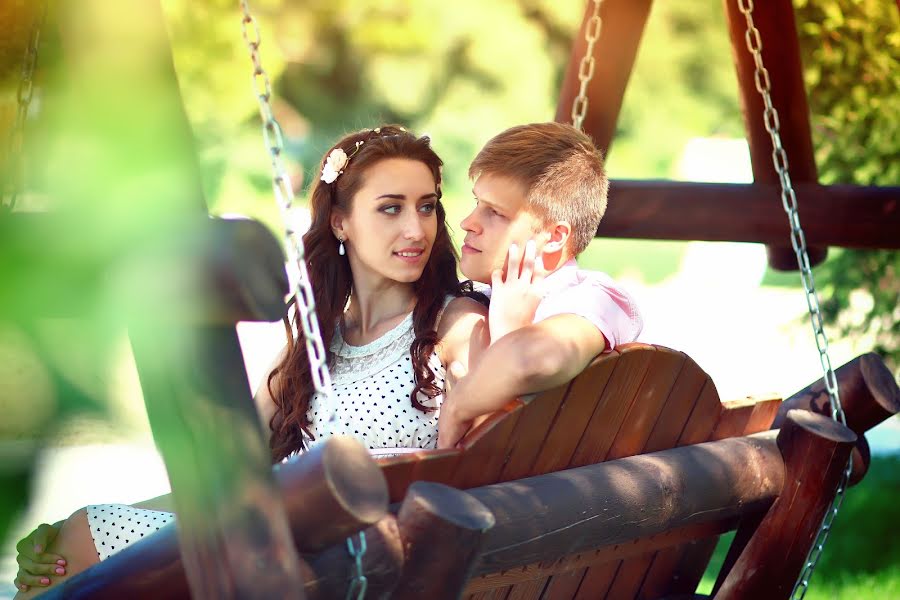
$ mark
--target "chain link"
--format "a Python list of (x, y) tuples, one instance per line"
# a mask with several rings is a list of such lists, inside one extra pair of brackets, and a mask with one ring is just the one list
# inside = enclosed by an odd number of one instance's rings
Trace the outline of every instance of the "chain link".
[[(846, 426), (846, 417), (841, 403), (836, 376), (830, 360), (828, 338), (824, 330), (824, 322), (807, 250), (805, 235), (800, 224), (796, 194), (793, 188), (788, 169), (788, 159), (781, 140), (778, 114), (772, 102), (769, 74), (763, 63), (761, 36), (753, 21), (753, 0), (737, 0), (740, 12), (744, 15), (747, 27), (745, 38), (747, 47), (753, 57), (755, 66), (754, 81), (764, 103), (763, 120), (773, 145), (772, 160), (780, 181), (782, 205), (788, 216), (791, 229), (791, 243), (797, 258), (811, 322), (822, 368), (824, 385), (828, 394), (832, 418)], [(852, 458), (845, 469), (831, 505), (823, 520), (792, 593), (792, 598), (799, 600), (805, 596), (810, 579), (823, 552), (828, 535), (841, 506), (852, 468)]]
[(270, 80), (260, 60), (261, 37), (258, 23), (251, 13), (247, 0), (241, 0), (240, 5), (243, 13), (242, 31), (253, 65), (252, 83), (259, 105), (264, 142), (270, 155), (273, 174), (273, 186), (274, 194), (285, 224), (285, 243), (288, 254), (288, 260), (296, 263), (299, 273), (295, 298), (303, 332), (315, 390), (323, 399), (333, 418), (332, 395), (332, 384), (316, 312), (315, 300), (305, 261), (305, 250), (302, 239), (302, 232), (297, 231), (293, 204), (294, 196), (290, 178), (283, 165), (282, 158), (284, 143), (281, 129), (273, 113), (270, 102), (272, 95)]
[(599, 10), (603, 0), (592, 0), (594, 5), (592, 15), (585, 28), (586, 49), (579, 66), (578, 76), (580, 83), (579, 93), (574, 100), (571, 113), (572, 123), (575, 128), (582, 129), (588, 106), (587, 87), (593, 77), (595, 69), (595, 59), (593, 53), (594, 45), (599, 37), (602, 26), (602, 21), (599, 15)]
[(353, 537), (348, 537), (346, 540), (349, 554), (354, 560), (354, 567), (355, 573), (348, 587), (346, 596), (346, 600), (363, 600), (366, 592), (368, 583), (367, 578), (364, 574), (362, 563), (362, 558), (366, 552), (367, 546), (365, 531), (359, 532), (359, 546), (354, 546)]
[(0, 212), (11, 212), (15, 209), (18, 197), (22, 190), (24, 178), (24, 136), (27, 119), (34, 92), (34, 84), (33, 77), (37, 62), (41, 31), (46, 17), (47, 1), (40, 4), (38, 13), (33, 22), (31, 34), (27, 43), (22, 68), (22, 73), (17, 93), (17, 108), (14, 123), (8, 134), (6, 159), (0, 172)]

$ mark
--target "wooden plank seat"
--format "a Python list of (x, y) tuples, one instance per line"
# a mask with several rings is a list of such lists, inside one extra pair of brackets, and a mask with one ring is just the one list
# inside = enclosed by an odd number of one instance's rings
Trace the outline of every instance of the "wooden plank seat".
[[(769, 429), (782, 401), (774, 396), (721, 403), (713, 381), (697, 364), (683, 353), (660, 346), (634, 343), (599, 357), (580, 375), (567, 384), (542, 393), (530, 400), (515, 400), (480, 424), (463, 439), (459, 449), (422, 451), (378, 460), (388, 483), (391, 502), (400, 502), (413, 481), (426, 480), (466, 489), (539, 475), (665, 449), (751, 434)], [(721, 531), (706, 529), (699, 540), (686, 535), (665, 538), (669, 545), (652, 544), (624, 559), (612, 559), (609, 552), (594, 556), (583, 553), (546, 564), (524, 565), (518, 576), (485, 575), (468, 582), (469, 598), (564, 598), (639, 597), (644, 587), (648, 597), (695, 590)]]

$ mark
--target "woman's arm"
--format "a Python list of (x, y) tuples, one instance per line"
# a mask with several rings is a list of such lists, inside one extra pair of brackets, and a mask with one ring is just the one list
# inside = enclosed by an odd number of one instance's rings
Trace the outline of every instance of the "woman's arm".
[(458, 363), (466, 370), (480, 358), (482, 352), (490, 345), (490, 334), (488, 330), (487, 317), (488, 309), (472, 298), (460, 297), (452, 300), (444, 310), (437, 328), (438, 341), (436, 349), (442, 364), (447, 366), (445, 384), (448, 391), (455, 382), (453, 364)]

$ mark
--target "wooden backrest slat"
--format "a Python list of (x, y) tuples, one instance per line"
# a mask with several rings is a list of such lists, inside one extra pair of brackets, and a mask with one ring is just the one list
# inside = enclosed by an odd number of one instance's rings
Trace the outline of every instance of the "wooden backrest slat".
[(693, 407), (690, 415), (677, 441), (677, 446), (690, 445), (706, 441), (713, 431), (721, 413), (721, 403), (715, 385), (711, 380), (707, 379)]
[(551, 577), (546, 584), (544, 591), (541, 597), (542, 600), (569, 600), (575, 596), (581, 584), (587, 569), (578, 569), (557, 574)]
[(634, 455), (643, 452), (658, 418), (662, 407), (666, 402), (684, 362), (685, 355), (660, 347), (654, 354), (647, 373), (618, 433), (605, 459), (610, 460)]
[(611, 377), (585, 431), (576, 448), (569, 466), (574, 467), (589, 465), (604, 460), (647, 373), (647, 369), (655, 353), (655, 347), (641, 345), (623, 349), (617, 360)]
[[(455, 448), (454, 449), (432, 450), (424, 452), (420, 459), (414, 467), (410, 476), (410, 481), (430, 481), (447, 484), (451, 481), (462, 454), (461, 449)], [(392, 503), (399, 500), (395, 500), (391, 498)]]
[(541, 580), (532, 580), (519, 583), (513, 586), (506, 586), (510, 590), (505, 600), (538, 600), (542, 594), (546, 584)]
[(569, 393), (570, 385), (566, 384), (541, 394), (523, 411), (513, 434), (514, 444), (506, 454), (505, 461), (497, 481), (510, 481), (533, 475), (532, 467), (541, 448), (546, 445), (546, 440), (556, 419), (558, 411)]
[(685, 362), (673, 387), (645, 446), (645, 452), (654, 452), (674, 447), (678, 440), (687, 422), (705, 384), (709, 377), (694, 361), (685, 356)]
[(651, 562), (641, 588), (638, 593), (637, 598), (648, 599), (656, 599), (664, 596), (673, 576), (674, 571), (681, 558), (682, 551), (685, 549), (681, 546), (672, 546), (653, 553)]
[(501, 412), (506, 412), (504, 417), (498, 421), (488, 434), (474, 440), (466, 449), (458, 462), (457, 467), (451, 480), (451, 486), (463, 489), (476, 487), (496, 482), (503, 467), (506, 453), (515, 445), (516, 441), (512, 436), (522, 415), (523, 405), (519, 402), (507, 405)]
[(640, 589), (645, 578), (646, 574), (652, 563), (653, 557), (653, 553), (646, 553), (642, 555), (625, 559), (621, 561), (615, 577), (606, 595), (607, 598), (634, 598)]
[(685, 594), (690, 594), (695, 591), (714, 551), (719, 536), (687, 543), (683, 546), (670, 580), (670, 585), (666, 591), (666, 595)]
[(590, 424), (592, 416), (597, 407), (598, 400), (602, 397), (612, 374), (619, 356), (617, 350), (609, 354), (595, 360), (585, 373), (574, 379), (569, 388), (569, 394), (557, 414), (556, 420), (550, 429), (544, 445), (540, 448), (533, 467), (533, 474), (544, 474), (567, 468), (571, 463), (576, 447)]
[(575, 598), (579, 600), (595, 600), (606, 597), (608, 591), (617, 573), (620, 561), (607, 561), (587, 569)]
[(379, 464), (387, 482), (389, 498), (392, 502), (404, 497), (411, 481), (411, 474), (420, 461), (417, 453), (412, 453), (378, 459)]

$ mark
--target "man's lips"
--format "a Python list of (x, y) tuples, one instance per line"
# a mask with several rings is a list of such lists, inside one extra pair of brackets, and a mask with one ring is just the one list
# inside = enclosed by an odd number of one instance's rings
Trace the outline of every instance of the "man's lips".
[(480, 253), (481, 251), (467, 243), (464, 243), (461, 249), (462, 253)]

